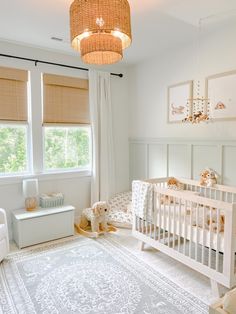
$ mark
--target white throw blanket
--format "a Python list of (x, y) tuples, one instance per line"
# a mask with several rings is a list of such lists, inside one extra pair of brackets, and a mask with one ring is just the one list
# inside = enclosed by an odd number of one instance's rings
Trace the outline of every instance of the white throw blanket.
[(146, 220), (152, 220), (153, 206), (153, 184), (147, 182), (136, 180), (135, 179), (132, 183), (132, 204), (134, 213), (139, 217)]

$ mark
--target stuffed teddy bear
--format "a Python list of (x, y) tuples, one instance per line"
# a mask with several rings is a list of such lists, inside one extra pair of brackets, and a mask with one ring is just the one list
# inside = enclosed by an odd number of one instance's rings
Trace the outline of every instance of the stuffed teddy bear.
[(97, 202), (91, 207), (93, 208), (87, 208), (83, 210), (81, 215), (79, 224), (80, 228), (84, 229), (85, 230), (90, 224), (91, 226), (91, 231), (94, 233), (99, 233), (100, 229), (100, 225), (102, 230), (102, 231), (107, 232), (108, 230), (106, 215), (107, 214), (109, 209), (109, 205), (105, 202)]
[(204, 217), (203, 207), (200, 206), (199, 210), (198, 211), (198, 223), (197, 222), (197, 210), (195, 206), (192, 210), (193, 214), (192, 219), (192, 225), (195, 226), (198, 224), (198, 226), (198, 227), (203, 228), (203, 225), (206, 230), (210, 230), (210, 228), (213, 232), (217, 232), (218, 227), (219, 225), (219, 232), (224, 232), (225, 216), (222, 214), (219, 215), (219, 220), (217, 224), (217, 211), (214, 207), (211, 214), (210, 212), (210, 208), (208, 207), (206, 207), (205, 211), (205, 215)]
[(200, 184), (201, 186), (205, 186), (206, 184), (207, 174), (208, 176), (209, 170), (206, 170), (206, 169), (202, 171), (200, 175)]
[(167, 181), (167, 186), (169, 189), (178, 190), (182, 190), (184, 189), (184, 185), (179, 181), (176, 178), (172, 177)]

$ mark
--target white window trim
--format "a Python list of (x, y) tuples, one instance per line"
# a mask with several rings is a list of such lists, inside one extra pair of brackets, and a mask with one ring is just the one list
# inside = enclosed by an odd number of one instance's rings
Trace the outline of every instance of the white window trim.
[(53, 180), (70, 179), (84, 177), (91, 177), (91, 171), (89, 170), (80, 170), (78, 171), (74, 171), (54, 172), (49, 173), (31, 174), (21, 174), (19, 175), (17, 174), (13, 176), (12, 175), (8, 176), (8, 175), (0, 177), (0, 186), (15, 184), (21, 184), (23, 179), (27, 179), (36, 178), (40, 181), (49, 181)]

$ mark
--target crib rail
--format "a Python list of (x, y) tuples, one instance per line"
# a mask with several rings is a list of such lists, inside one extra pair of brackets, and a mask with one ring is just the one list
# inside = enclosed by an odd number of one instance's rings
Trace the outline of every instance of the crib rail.
[(185, 185), (185, 189), (199, 193), (199, 195), (212, 199), (218, 200), (231, 203), (236, 203), (236, 188), (234, 187), (227, 186), (218, 184), (212, 187), (209, 187), (201, 186), (199, 182), (194, 180), (190, 180), (181, 178), (176, 178), (179, 180)]
[[(195, 192), (204, 197), (210, 198), (211, 199), (223, 201), (225, 202), (236, 203), (236, 187), (227, 186), (218, 184), (213, 187), (209, 187), (201, 186), (199, 182), (195, 180), (193, 180), (182, 178), (177, 178), (179, 177), (175, 178), (180, 181), (180, 182), (184, 184), (184, 189), (187, 190)], [(171, 177), (167, 177), (163, 178), (159, 178), (149, 179), (145, 181), (156, 185), (162, 187), (167, 187), (167, 183), (170, 178)]]
[(152, 213), (148, 215), (149, 219), (146, 217), (139, 217), (134, 214), (133, 234), (142, 241), (148, 243), (152, 246), (220, 283), (230, 288), (236, 284), (236, 276), (235, 272), (236, 266), (235, 252), (236, 244), (236, 212), (235, 195), (234, 191), (221, 188), (220, 193), (219, 190), (208, 188), (201, 191), (202, 187), (191, 180), (181, 180), (185, 185), (186, 191), (177, 191), (166, 188), (167, 184), (168, 178), (154, 179), (148, 182), (154, 184), (154, 201)]

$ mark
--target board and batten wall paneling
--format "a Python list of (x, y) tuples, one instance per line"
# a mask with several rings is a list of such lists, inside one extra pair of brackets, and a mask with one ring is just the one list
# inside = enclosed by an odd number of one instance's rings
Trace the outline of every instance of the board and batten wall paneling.
[(222, 170), (221, 167), (221, 151), (219, 146), (215, 145), (206, 145), (201, 144), (197, 145), (193, 145), (193, 179), (198, 179), (202, 170), (206, 167), (209, 167), (213, 169), (218, 173), (220, 174)]
[(222, 183), (226, 185), (231, 185), (236, 186), (236, 146), (231, 146), (225, 145), (223, 148), (223, 171), (224, 175), (222, 179)]
[(145, 144), (135, 144), (135, 143), (130, 145), (130, 177), (131, 181), (137, 179), (144, 179), (148, 177), (147, 164), (148, 153), (147, 150), (147, 145)]
[(159, 177), (172, 176), (190, 178), (198, 180), (200, 176), (200, 173), (204, 168), (209, 167), (215, 170), (220, 175), (219, 182), (228, 185), (236, 186), (236, 141), (220, 140), (189, 140), (164, 138), (162, 139), (130, 139), (130, 182), (135, 179), (143, 179)]
[(166, 157), (167, 155), (167, 150), (168, 148), (166, 144), (151, 144), (149, 145), (148, 146), (148, 177), (151, 178), (163, 177), (167, 176), (167, 175), (168, 167), (167, 169), (168, 162)]
[(170, 176), (187, 178), (191, 177), (191, 145), (185, 144), (172, 144), (168, 145), (168, 175)]

